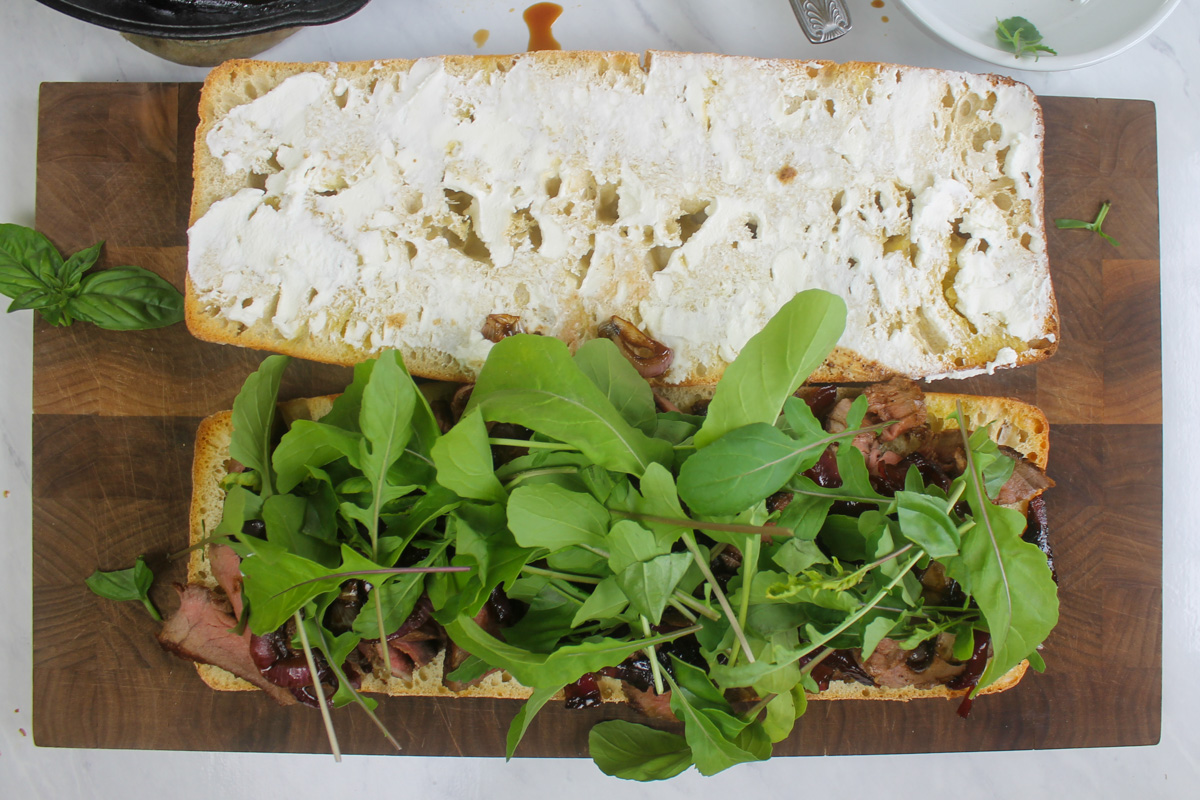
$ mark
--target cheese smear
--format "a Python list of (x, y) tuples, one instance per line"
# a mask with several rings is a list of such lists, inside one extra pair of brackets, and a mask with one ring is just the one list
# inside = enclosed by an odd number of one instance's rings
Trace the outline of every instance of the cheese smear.
[(467, 375), (478, 370), (492, 345), (480, 333), (488, 314), (519, 314), (524, 329), (576, 340), (596, 335), (596, 324), (616, 314), (676, 351), (667, 382), (711, 381), (787, 299), (811, 287), (845, 297), (850, 313), (841, 346), (889, 371), (917, 376), (1009, 365), (1053, 327), (1054, 308), (1041, 222), (1041, 125), (1035, 99), (1026, 87), (968, 74), (895, 67), (838, 66), (707, 55), (653, 53), (647, 68), (519, 56), (509, 68), (470, 70), (437, 58), (378, 65), (365, 75), (341, 75), (337, 67), (298, 74), (220, 117), (203, 143), (241, 189), (213, 203), (189, 230), (189, 274), (198, 302), (211, 313), (244, 326), (264, 325), (285, 339), (346, 342), (368, 354), (389, 347), (432, 352)]

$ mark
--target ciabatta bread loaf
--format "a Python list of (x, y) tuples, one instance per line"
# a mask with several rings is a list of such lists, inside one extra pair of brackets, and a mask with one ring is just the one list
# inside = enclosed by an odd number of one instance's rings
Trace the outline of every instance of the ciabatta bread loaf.
[[(1047, 419), (1038, 408), (1012, 399), (948, 394), (924, 394), (928, 421), (933, 432), (957, 427), (957, 421), (950, 418), (960, 401), (970, 430), (990, 424), (989, 432), (995, 441), (1018, 452), (1044, 470), (1049, 454), (1049, 433)], [(195, 547), (221, 522), (225, 496), (221, 483), (231, 466), (229, 449), (233, 415), (226, 410), (206, 418), (198, 429), (193, 464), (193, 492), (189, 520), (190, 542)], [(492, 673), (477, 684), (455, 692), (443, 684), (444, 650), (432, 662), (414, 671), (410, 680), (394, 676), (387, 683), (372, 675), (364, 677), (362, 690), (393, 695), (527, 698), (532, 692), (503, 671)], [(920, 698), (965, 696), (971, 689), (952, 689), (944, 685), (926, 687), (880, 687), (837, 681), (818, 694), (810, 695), (810, 699), (872, 699), (906, 701)], [(282, 417), (289, 423), (295, 419), (318, 419), (330, 411), (332, 398), (320, 397), (281, 403)], [(213, 689), (228, 691), (253, 691), (255, 686), (217, 667), (206, 664), (196, 664), (201, 678)], [(219, 591), (205, 546), (194, 548), (189, 563), (189, 582)], [(980, 693), (988, 694), (1003, 691), (1019, 683), (1029, 664), (1023, 662)], [(621, 702), (627, 699), (620, 680), (601, 676), (597, 681), (605, 702)], [(683, 405), (697, 400), (695, 388), (671, 393)]]
[(630, 53), (540, 52), (514, 56), (450, 57), (339, 64), (228, 63), (210, 73), (202, 96), (196, 145), (187, 291), (187, 324), (199, 338), (350, 364), (389, 347), (399, 348), (414, 375), (463, 380), (475, 375), (492, 344), (481, 332), (488, 314), (518, 315), (523, 330), (561, 337), (574, 347), (597, 334), (597, 325), (617, 315), (674, 350), (674, 364), (659, 381), (676, 385), (713, 384), (746, 341), (793, 294), (813, 286), (839, 293), (850, 307), (846, 335), (814, 380), (872, 380), (892, 374), (957, 376), (1040, 360), (1054, 351), (1059, 326), (1046, 255), (1043, 219), (1041, 110), (1029, 88), (1001, 77), (865, 63), (838, 64), (677, 53)]

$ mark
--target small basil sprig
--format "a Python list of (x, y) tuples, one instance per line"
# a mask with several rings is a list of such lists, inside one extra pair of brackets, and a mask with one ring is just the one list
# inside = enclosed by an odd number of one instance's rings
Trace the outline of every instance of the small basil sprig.
[(147, 566), (143, 557), (139, 556), (132, 568), (109, 572), (96, 571), (84, 581), (91, 591), (101, 597), (117, 601), (140, 601), (156, 621), (162, 621), (162, 616), (149, 598), (148, 593), (154, 579), (151, 569)]
[(1020, 58), (1025, 55), (1033, 55), (1036, 60), (1040, 59), (1040, 53), (1057, 54), (1055, 50), (1042, 44), (1043, 38), (1036, 26), (1023, 17), (1016, 16), (1001, 20), (997, 19), (996, 36), (999, 42), (1014, 52), (1016, 58)]
[(173, 324), (183, 319), (183, 297), (176, 288), (155, 273), (136, 266), (122, 266), (88, 273), (98, 259), (103, 241), (76, 253), (65, 260), (45, 236), (31, 229), (13, 224), (0, 224), (0, 292), (14, 299), (7, 312), (28, 309), (36, 310), (53, 326), (66, 326), (78, 319), (108, 330), (145, 330)]
[(1096, 217), (1091, 223), (1083, 220), (1065, 218), (1055, 220), (1055, 224), (1058, 229), (1080, 229), (1092, 231), (1115, 247), (1119, 247), (1120, 243), (1110, 235), (1102, 230), (1102, 226), (1111, 207), (1111, 202), (1104, 201)]

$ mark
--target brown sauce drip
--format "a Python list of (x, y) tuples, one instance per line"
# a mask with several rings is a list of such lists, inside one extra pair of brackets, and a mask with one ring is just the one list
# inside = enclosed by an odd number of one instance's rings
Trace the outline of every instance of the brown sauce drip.
[(523, 18), (529, 30), (528, 51), (547, 50), (562, 50), (560, 43), (553, 38), (552, 26), (562, 13), (563, 9), (559, 4), (542, 2), (532, 5), (524, 11)]
[(878, 9), (883, 8), (885, 4), (883, 0), (872, 0), (871, 5), (874, 8)]
[(490, 33), (487, 29), (478, 29), (473, 35), (473, 40), (477, 48), (482, 48), (489, 39)]

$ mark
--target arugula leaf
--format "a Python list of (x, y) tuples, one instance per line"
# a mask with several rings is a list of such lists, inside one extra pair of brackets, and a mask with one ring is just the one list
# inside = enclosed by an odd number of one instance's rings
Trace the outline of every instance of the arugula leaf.
[(264, 498), (274, 493), (274, 483), (271, 466), (271, 461), (277, 398), (282, 375), (290, 361), (287, 356), (273, 355), (265, 358), (257, 370), (247, 378), (233, 403), (230, 455), (244, 466), (257, 472), (262, 476), (262, 488), (261, 493)]
[(691, 750), (682, 736), (622, 720), (609, 720), (596, 725), (590, 730), (588, 740), (589, 753), (600, 770), (609, 776), (640, 781), (665, 780), (683, 772), (693, 763)]
[(760, 332), (750, 339), (719, 382), (704, 422), (694, 439), (697, 448), (703, 448), (735, 429), (756, 422), (773, 424), (785, 401), (826, 358), (835, 346), (845, 327), (846, 307), (841, 297), (818, 290), (808, 290), (798, 294), (784, 304)]
[(629, 424), (649, 435), (655, 435), (658, 422), (653, 392), (648, 384), (612, 341), (606, 338), (597, 338), (584, 343), (576, 352), (573, 358), (580, 369), (605, 395), (613, 406)]
[(1058, 229), (1082, 229), (1092, 231), (1116, 248), (1121, 244), (1111, 236), (1102, 230), (1102, 226), (1111, 207), (1110, 201), (1104, 201), (1095, 219), (1091, 223), (1081, 220), (1064, 218), (1055, 220), (1055, 224)]
[(263, 502), (262, 515), (266, 530), (266, 537), (269, 542), (294, 554), (329, 567), (336, 566), (339, 551), (337, 547), (306, 534), (303, 529), (309, 504), (305, 498), (289, 494), (277, 494), (269, 497)]
[(668, 600), (692, 563), (692, 556), (686, 552), (658, 556), (650, 560), (632, 563), (615, 576), (617, 584), (628, 599), (631, 606), (635, 612), (648, 618), (652, 624), (658, 624)]
[(564, 343), (550, 337), (521, 334), (504, 339), (493, 347), (478, 379), (467, 410), (480, 407), (486, 421), (503, 421), (517, 423), (564, 443), (578, 447), (586, 457), (603, 467), (640, 476), (652, 462), (671, 463), (674, 452), (668, 443), (648, 436), (627, 422), (608, 399), (572, 360)]
[(830, 444), (841, 439), (852, 438), (858, 431), (852, 430), (839, 434), (816, 433), (811, 428), (795, 433), (805, 438), (792, 438), (768, 423), (753, 423), (732, 431), (695, 454), (682, 465), (679, 478), (679, 494), (694, 512), (706, 515), (717, 515), (738, 513), (778, 491), (796, 474), (813, 467)]
[(684, 723), (684, 737), (692, 752), (695, 765), (702, 775), (711, 776), (739, 763), (766, 760), (771, 755), (771, 744), (760, 723), (749, 724), (734, 713), (732, 708), (711, 682), (704, 672), (672, 656), (675, 670), (675, 678), (668, 673), (663, 674), (672, 687), (670, 703), (672, 710)]
[(1024, 17), (1014, 16), (1004, 20), (997, 19), (996, 37), (999, 42), (1014, 53), (1018, 59), (1025, 55), (1034, 55), (1036, 60), (1040, 60), (1040, 53), (1048, 53), (1052, 55), (1057, 55), (1056, 51), (1042, 44), (1043, 37), (1036, 27)]
[(214, 534), (233, 536), (242, 534), (245, 523), (250, 520), (261, 519), (261, 513), (263, 501), (260, 496), (242, 486), (234, 486), (227, 489), (223, 510), (222, 520), (214, 530)]
[(481, 413), (476, 409), (462, 417), (456, 425), (439, 439), (432, 449), (432, 456), (437, 469), (437, 481), (465, 498), (469, 498), (502, 503), (507, 499), (507, 493), (496, 477), (486, 426)]
[(616, 522), (612, 527), (603, 546), (609, 553), (609, 565), (614, 574), (619, 573), (638, 562), (647, 561), (670, 552), (670, 544), (659, 541), (652, 532), (635, 521), (624, 519)]
[(935, 559), (956, 555), (959, 549), (960, 537), (957, 527), (947, 512), (945, 502), (929, 496), (908, 491), (900, 491), (895, 494), (901, 533)]
[[(966, 592), (974, 598), (985, 618), (991, 635), (993, 654), (972, 695), (995, 680), (1024, 659), (1044, 641), (1058, 620), (1057, 590), (1044, 555), (1037, 546), (1023, 541), (1021, 537), (1026, 525), (1025, 517), (1018, 511), (994, 505), (987, 497), (974, 454), (968, 445), (966, 453), (968, 461), (966, 499), (972, 511), (975, 527), (963, 534), (960, 555), (943, 560), (947, 575), (960, 583)], [(962, 426), (961, 409), (958, 414)]]
[(339, 458), (347, 458), (351, 466), (359, 468), (363, 435), (332, 426), (322, 421), (315, 422), (301, 419), (293, 422), (289, 430), (284, 434), (271, 457), (271, 463), (275, 471), (275, 484), (279, 492), (289, 492), (311, 473), (309, 467), (323, 467)]
[[(389, 634), (399, 629), (412, 613), (423, 591), (426, 575), (421, 573), (407, 573), (379, 578), (372, 581), (373, 588), (353, 624), (353, 631), (363, 638), (379, 639), (380, 629), (379, 616), (383, 619), (382, 628)], [(424, 567), (433, 566), (438, 563), (449, 544), (447, 540), (432, 548), (428, 556), (420, 561), (417, 566)], [(366, 570), (378, 568), (367, 559), (350, 558), (348, 554), (342, 569), (347, 571), (361, 569)], [(376, 607), (382, 605), (382, 616), (378, 613)]]
[(533, 719), (543, 706), (557, 694), (563, 687), (550, 687), (536, 688), (512, 720), (506, 738), (506, 761), (511, 760), (516, 749)]
[(552, 484), (520, 486), (512, 492), (507, 508), (508, 524), (519, 544), (528, 548), (545, 548), (552, 551), (575, 545), (603, 548), (610, 518), (608, 511), (588, 494), (573, 492)]
[(583, 674), (618, 664), (633, 653), (695, 632), (696, 628), (685, 628), (639, 640), (630, 641), (601, 637), (577, 644), (563, 646), (550, 653), (534, 652), (511, 645), (488, 634), (471, 618), (461, 616), (445, 624), (449, 636), (455, 643), (494, 666), (506, 670), (519, 682), (527, 686), (565, 685), (574, 682)]
[(571, 627), (574, 628), (589, 620), (606, 620), (614, 618), (621, 614), (629, 604), (629, 600), (618, 584), (615, 576), (609, 576), (596, 585), (592, 592), (579, 608), (571, 622)]
[(155, 620), (162, 621), (162, 616), (149, 598), (149, 591), (154, 579), (153, 573), (146, 564), (143, 556), (138, 556), (133, 567), (128, 569), (106, 572), (96, 570), (84, 581), (88, 588), (100, 597), (116, 601), (140, 601)]

